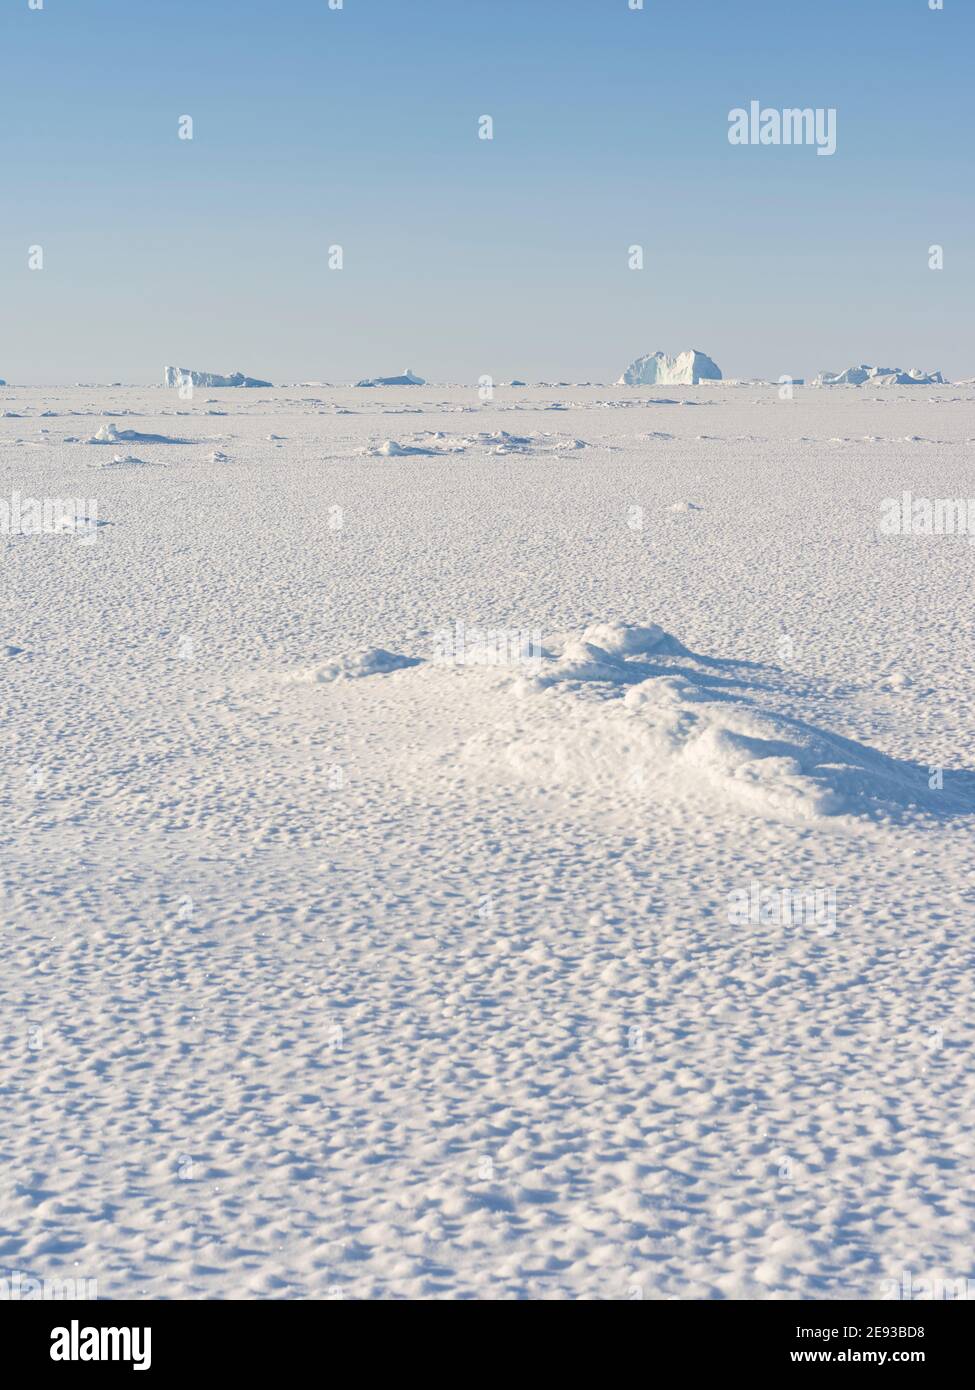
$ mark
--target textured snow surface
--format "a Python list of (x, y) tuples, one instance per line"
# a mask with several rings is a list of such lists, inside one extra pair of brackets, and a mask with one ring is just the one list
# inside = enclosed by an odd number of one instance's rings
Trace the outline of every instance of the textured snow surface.
[[(969, 387), (794, 394), (751, 385), (662, 397), (651, 388), (498, 388), (488, 404), (471, 388), (292, 388), (228, 397), (225, 416), (165, 389), (9, 388), (0, 393), (0, 498), (93, 498), (100, 525), (37, 535), (0, 530), (0, 648), (3, 1103), (0, 1112), (0, 1250), (4, 1268), (39, 1277), (97, 1278), (100, 1297), (878, 1298), (900, 1280), (971, 1277), (973, 1130), (973, 549), (965, 537), (880, 534), (882, 499), (971, 493), (975, 395)], [(832, 918), (791, 923), (768, 909), (734, 918), (728, 903), (786, 889), (832, 894)], [(412, 417), (387, 452), (391, 412)]]

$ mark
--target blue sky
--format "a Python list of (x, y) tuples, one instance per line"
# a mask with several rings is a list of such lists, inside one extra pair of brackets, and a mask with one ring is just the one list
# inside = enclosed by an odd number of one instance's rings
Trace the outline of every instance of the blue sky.
[[(947, 0), (939, 13), (924, 0), (821, 0), (793, 7), (767, 0), (646, 0), (643, 12), (620, 0), (348, 0), (340, 11), (319, 0), (46, 0), (40, 12), (22, 0), (2, 0), (0, 22), (0, 375), (13, 382), (158, 381), (166, 363), (292, 380), (343, 380), (411, 367), (433, 380), (531, 378), (611, 381), (636, 354), (695, 346), (713, 355), (727, 376), (805, 374), (865, 361), (975, 374), (971, 77), (975, 18), (970, 0)], [(808, 147), (734, 147), (727, 142), (728, 112), (755, 99), (770, 107), (836, 107), (837, 154), (825, 159)], [(645, 270), (627, 269), (629, 245), (644, 246)], [(945, 270), (929, 270), (927, 248), (944, 245)], [(44, 270), (27, 270), (28, 246), (44, 247)], [(177, 139), (179, 116), (193, 116), (194, 140)], [(494, 118), (494, 141), (476, 138), (482, 114)], [(344, 269), (328, 270), (329, 245), (343, 246)]]

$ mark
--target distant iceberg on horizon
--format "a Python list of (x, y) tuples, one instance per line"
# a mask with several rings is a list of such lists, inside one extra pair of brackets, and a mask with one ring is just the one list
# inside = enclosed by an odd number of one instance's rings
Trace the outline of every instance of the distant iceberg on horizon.
[(165, 371), (165, 383), (167, 387), (177, 388), (188, 383), (195, 387), (206, 388), (226, 388), (237, 387), (260, 388), (272, 388), (272, 383), (262, 380), (248, 377), (239, 371), (228, 375), (223, 375), (180, 367), (166, 366)]
[(659, 351), (637, 358), (625, 371), (616, 384), (621, 385), (695, 385), (702, 381), (722, 379), (722, 374), (716, 363), (701, 350), (689, 349), (672, 358)]
[(398, 376), (360, 380), (355, 383), (356, 387), (371, 387), (413, 385), (426, 385), (425, 380), (414, 374), (410, 369), (406, 369), (404, 373)]
[(860, 386), (866, 384), (883, 386), (900, 385), (943, 385), (948, 384), (941, 371), (926, 373), (915, 367), (907, 371), (900, 368), (878, 367), (862, 364), (850, 367), (839, 373), (821, 372), (810, 384), (819, 387), (841, 385)]

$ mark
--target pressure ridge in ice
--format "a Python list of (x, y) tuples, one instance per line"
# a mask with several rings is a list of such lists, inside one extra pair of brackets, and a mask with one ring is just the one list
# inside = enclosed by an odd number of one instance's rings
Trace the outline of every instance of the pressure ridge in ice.
[(695, 349), (689, 349), (672, 358), (659, 351), (637, 358), (624, 372), (617, 385), (695, 385), (704, 380), (722, 380), (722, 374), (716, 363), (704, 353)]

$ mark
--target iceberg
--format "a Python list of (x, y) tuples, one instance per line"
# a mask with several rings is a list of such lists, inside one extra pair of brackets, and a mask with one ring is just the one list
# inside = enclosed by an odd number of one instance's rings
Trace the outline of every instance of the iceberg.
[(247, 377), (242, 372), (235, 372), (227, 376), (180, 367), (166, 366), (165, 371), (165, 386), (175, 388), (188, 383), (195, 387), (208, 388), (242, 387), (255, 388), (271, 388), (272, 382)]
[(378, 387), (387, 386), (420, 385), (426, 384), (425, 380), (414, 374), (409, 368), (402, 375), (383, 378), (365, 379), (356, 382), (356, 387)]
[(660, 351), (636, 359), (624, 372), (616, 385), (695, 385), (704, 380), (722, 380), (722, 374), (715, 362), (700, 350), (690, 349), (670, 358)]
[(920, 385), (924, 386), (948, 384), (940, 371), (926, 373), (917, 368), (913, 368), (907, 371), (894, 367), (878, 367), (862, 364), (848, 368), (840, 373), (821, 372), (810, 384), (816, 387), (842, 385), (860, 386), (866, 384), (883, 386)]

